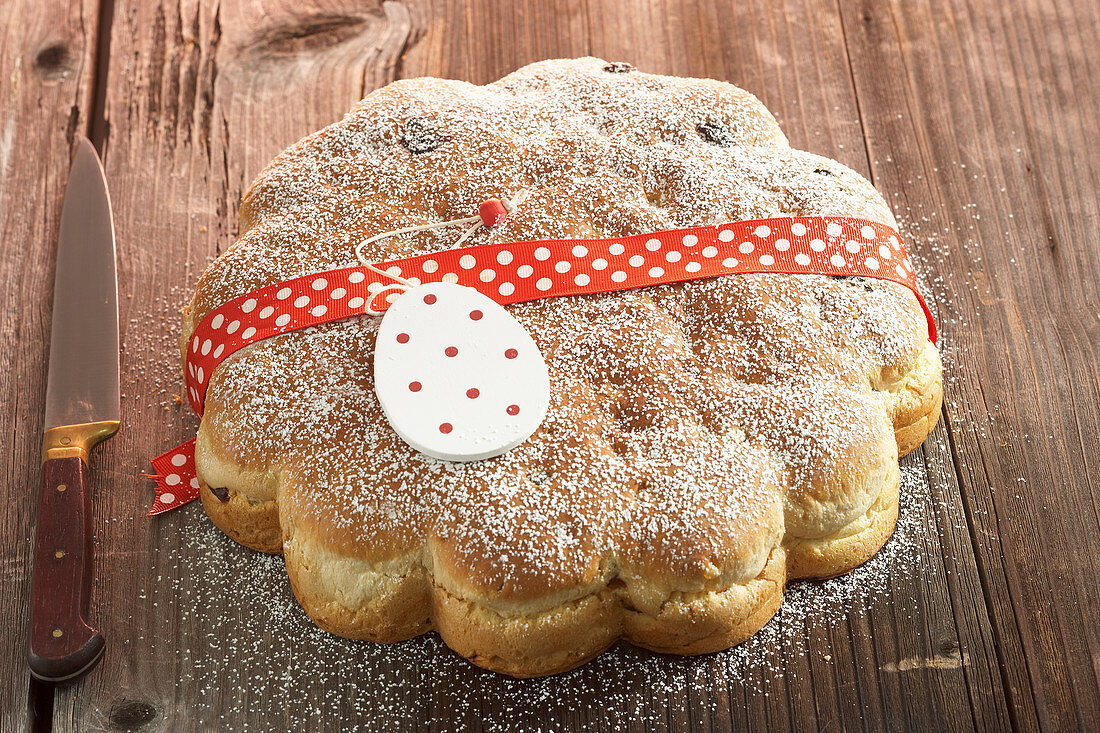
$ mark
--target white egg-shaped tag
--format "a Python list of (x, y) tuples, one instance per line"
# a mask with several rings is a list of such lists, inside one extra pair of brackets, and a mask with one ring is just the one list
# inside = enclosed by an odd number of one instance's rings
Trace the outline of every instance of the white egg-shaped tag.
[(475, 289), (450, 283), (433, 283), (415, 287), (401, 294), (387, 310), (379, 326), (374, 359), (375, 392), (391, 426), (411, 447), (432, 457), (452, 461), (473, 461), (500, 455), (526, 440), (542, 422), (549, 404), (549, 382), (546, 366), (540, 351), (525, 329), (501, 306)]

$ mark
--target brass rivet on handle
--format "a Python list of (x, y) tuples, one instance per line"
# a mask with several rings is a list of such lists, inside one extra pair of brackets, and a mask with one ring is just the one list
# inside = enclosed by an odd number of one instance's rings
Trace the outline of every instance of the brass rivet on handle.
[(63, 636), (63, 632), (60, 628), (55, 628), (52, 632), (52, 636), (55, 638), (59, 638)]
[(60, 439), (61, 444), (64, 445), (69, 445), (71, 441), (71, 437), (65, 436)]
[(60, 492), (64, 492), (68, 489), (66, 484), (59, 484), (57, 487), (57, 491)]
[(62, 550), (58, 550), (56, 551), (55, 552), (55, 558), (59, 559), (64, 557), (66, 553)]

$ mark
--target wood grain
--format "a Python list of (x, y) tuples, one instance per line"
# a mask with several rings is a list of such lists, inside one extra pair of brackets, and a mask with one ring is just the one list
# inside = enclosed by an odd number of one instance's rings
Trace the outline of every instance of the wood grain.
[[(882, 189), (903, 192), (909, 212), (937, 213), (937, 224), (922, 227), (938, 241), (936, 271), (943, 285), (942, 318), (951, 323), (944, 345), (955, 367), (946, 393), (946, 424), (994, 637), (1013, 727), (1059, 729), (1100, 727), (1098, 659), (1100, 599), (1097, 595), (1100, 559), (1100, 488), (1089, 472), (1100, 454), (1096, 365), (1100, 346), (1100, 251), (1095, 226), (1100, 220), (1096, 193), (1100, 164), (1093, 152), (1100, 140), (1096, 125), (1100, 94), (1085, 74), (1099, 62), (1100, 9), (1094, 4), (1006, 3), (995, 7), (961, 2), (879, 7), (864, 1), (844, 13), (871, 157), (892, 162), (875, 169)], [(898, 108), (901, 118), (882, 112)]]
[(43, 3), (16, 1), (0, 4), (0, 242), (0, 280), (3, 284), (0, 329), (0, 395), (7, 441), (0, 455), (0, 485), (4, 508), (0, 512), (0, 566), (4, 583), (0, 598), (0, 622), (8, 640), (0, 648), (0, 730), (20, 730), (31, 724), (28, 706), (29, 674), (27, 664), (28, 603), (37, 495), (53, 281), (53, 262), (63, 194), (74, 136), (85, 131), (92, 99), (97, 9), (95, 2)]
[[(340, 7), (295, 14), (272, 6), (262, 20), (232, 17), (225, 7), (209, 18), (186, 19), (179, 8), (166, 6), (146, 19), (117, 8), (111, 58), (148, 60), (148, 66), (111, 68), (132, 89), (194, 86), (213, 97), (198, 117), (202, 147), (185, 141), (198, 112), (166, 104), (164, 92), (145, 104), (130, 98), (123, 128), (112, 82), (108, 96), (108, 172), (124, 181), (133, 198), (117, 210), (121, 240), (161, 239), (154, 251), (135, 247), (123, 257), (158, 256), (158, 264), (131, 277), (160, 284), (154, 291), (193, 281), (204, 262), (232, 240), (232, 212), (246, 182), (278, 149), (336, 117), (370, 87), (388, 81), (386, 74), (455, 76), (486, 83), (536, 58), (594, 53), (660, 72), (724, 77), (758, 93), (783, 122), (796, 145), (820, 151), (869, 173), (840, 16), (834, 6), (814, 3), (786, 7), (711, 5), (702, 14), (657, 12), (650, 4), (607, 3), (593, 6), (563, 5), (520, 10), (506, 3), (401, 7), (390, 4), (362, 20)], [(845, 614), (841, 625), (806, 618), (773, 662), (780, 674), (729, 680), (719, 662), (673, 665), (668, 674), (676, 679), (659, 696), (641, 701), (648, 726), (684, 728), (702, 719), (717, 730), (765, 719), (777, 727), (805, 727), (817, 720), (863, 720), (875, 728), (915, 715), (920, 722), (953, 723), (971, 718), (963, 675), (957, 670), (904, 685), (880, 667), (960, 649), (942, 566), (930, 565), (920, 573), (902, 577), (874, 605)], [(190, 728), (210, 724), (220, 710), (262, 726), (287, 713), (287, 700), (257, 700), (242, 710), (239, 689), (199, 690), (185, 682), (176, 649), (202, 647), (201, 632), (166, 618), (140, 620), (148, 611), (135, 612), (130, 622), (164, 629), (162, 639), (140, 639), (130, 657), (104, 661), (111, 669), (88, 681), (69, 710), (58, 710), (58, 721), (107, 721), (140, 704), (155, 719)], [(486, 681), (476, 669), (457, 668), (457, 684), (432, 688), (430, 709), (405, 708), (398, 720), (447, 728), (447, 720), (493, 721), (487, 700), (516, 697), (510, 686), (489, 680), (485, 704), (471, 707), (466, 697)], [(156, 531), (156, 547), (147, 560), (151, 573), (187, 550), (175, 530), (197, 531), (182, 512), (150, 527), (128, 528), (126, 536), (105, 539), (107, 546), (140, 546)], [(568, 700), (555, 700), (523, 719), (543, 724), (612, 727), (630, 715), (590, 694), (575, 714)], [(173, 344), (148, 341), (144, 324), (165, 317), (156, 300), (134, 298), (138, 327), (127, 338), (146, 340), (127, 352), (146, 356), (139, 371), (169, 382), (174, 378)], [(162, 67), (146, 49), (161, 39), (181, 38), (170, 25), (193, 28), (192, 67)], [(159, 450), (156, 435), (184, 438), (192, 420), (180, 427), (168, 419), (161, 428), (112, 446), (123, 455), (151, 455)], [(157, 405), (159, 396), (146, 380), (126, 386), (137, 422), (149, 420), (141, 405)], [(356, 672), (354, 665), (308, 686), (308, 697), (323, 699)], [(230, 664), (252, 678), (279, 675), (279, 657)], [(375, 58), (356, 68), (371, 23), (390, 60)], [(397, 655), (380, 666), (389, 681), (412, 680), (406, 656)], [(135, 578), (103, 578), (105, 596), (139, 592)], [(915, 628), (895, 617), (894, 608), (926, 608), (926, 629)], [(346, 704), (322, 712), (321, 725), (335, 725), (363, 711)], [(217, 616), (243, 613), (239, 598), (217, 597), (206, 613)], [(622, 685), (592, 685), (621, 706), (632, 699)], [(212, 697), (209, 708), (188, 708), (185, 703), (201, 694)], [(915, 687), (924, 697), (911, 710), (903, 687)], [(933, 557), (943, 554), (939, 542), (929, 534), (925, 551)], [(687, 676), (702, 671), (708, 684), (687, 684)], [(173, 583), (189, 584), (184, 570), (174, 570)], [(730, 26), (745, 29), (734, 38), (718, 30)], [(141, 132), (152, 127), (164, 138), (150, 140)], [(202, 221), (212, 236), (198, 236), (195, 224)], [(715, 696), (727, 702), (723, 708), (710, 706)], [(169, 46), (165, 58), (184, 56)], [(677, 39), (698, 37), (689, 48)], [(619, 658), (646, 656), (624, 650)], [(294, 720), (304, 714), (290, 705)]]
[[(1100, 507), (1092, 466), (1100, 455), (1098, 167), (1100, 7), (1084, 2), (937, 0), (928, 3), (876, 0), (755, 2), (606, 0), (217, 3), (130, 0), (105, 7), (112, 19), (100, 85), (104, 114), (89, 125), (101, 132), (118, 229), (123, 330), (124, 430), (97, 456), (96, 571), (92, 613), (111, 642), (101, 667), (81, 685), (56, 696), (57, 730), (327, 729), (354, 725), (447, 730), (508, 725), (582, 730), (1029, 729), (1100, 728)], [(149, 522), (145, 459), (192, 435), (196, 421), (176, 401), (178, 312), (206, 263), (234, 240), (237, 201), (250, 179), (285, 145), (334, 120), (368, 91), (398, 77), (437, 75), (485, 83), (539, 58), (589, 54), (631, 62), (648, 71), (726, 79), (761, 96), (796, 146), (833, 157), (871, 177), (901, 218), (936, 302), (948, 370), (945, 419), (922, 449), (904, 461), (908, 499), (900, 549), (883, 555), (869, 594), (820, 585), (841, 600), (839, 611), (798, 613), (800, 594), (742, 665), (735, 654), (688, 660), (660, 658), (625, 647), (561, 680), (530, 685), (482, 673), (455, 659), (431, 636), (390, 649), (337, 641), (312, 630), (290, 601), (280, 566), (220, 540), (195, 506)], [(1, 39), (0, 219), (6, 241), (53, 242), (70, 138), (88, 125), (97, 9), (91, 3), (63, 14), (57, 4), (10, 9)], [(0, 344), (14, 358), (0, 378), (14, 446), (0, 461), (9, 486), (33, 485), (47, 340), (52, 248), (8, 247), (1, 256), (8, 302)], [(33, 509), (0, 514), (6, 577), (25, 587)], [(26, 679), (21, 649), (0, 658), (6, 676), (0, 702), (16, 728), (26, 725)], [(0, 619), (26, 627), (25, 594), (0, 594)], [(55, 57), (81, 60), (72, 73), (48, 72)], [(48, 50), (56, 36), (72, 56)], [(45, 69), (26, 66), (39, 48)], [(58, 124), (41, 126), (42, 109)]]

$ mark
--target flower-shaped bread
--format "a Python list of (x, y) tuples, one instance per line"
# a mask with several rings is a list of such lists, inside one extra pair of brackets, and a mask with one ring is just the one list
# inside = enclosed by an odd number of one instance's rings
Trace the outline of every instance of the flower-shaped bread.
[[(748, 638), (777, 611), (787, 579), (844, 573), (873, 555), (891, 534), (898, 507), (898, 457), (921, 443), (939, 418), (941, 364), (916, 297), (905, 287), (884, 281), (789, 275), (737, 275), (610, 294), (548, 299), (508, 307), (541, 347), (552, 386), (548, 416), (532, 437), (503, 456), (471, 463), (447, 463), (418, 454), (392, 432), (374, 395), (372, 358), (378, 321), (370, 316), (312, 327), (256, 343), (222, 363), (211, 380), (195, 452), (203, 503), (212, 520), (234, 539), (258, 550), (283, 553), (296, 596), (316, 624), (344, 636), (388, 643), (435, 629), (453, 649), (477, 664), (517, 676), (552, 674), (579, 665), (620, 638), (662, 652), (693, 654), (723, 649)], [(242, 201), (240, 239), (205, 272), (185, 316), (183, 343), (208, 312), (237, 295), (296, 276), (355, 264), (355, 244), (384, 230), (471, 215), (482, 201), (529, 188), (532, 195), (501, 224), (471, 241), (600, 238), (774, 216), (851, 215), (894, 224), (888, 207), (867, 180), (832, 160), (791, 149), (772, 116), (753, 96), (724, 82), (646, 75), (625, 64), (589, 59), (537, 62), (485, 87), (430, 78), (396, 82), (369, 95), (341, 121), (294, 144), (261, 173)], [(379, 262), (449, 248), (459, 233), (450, 228), (378, 241), (364, 253)]]

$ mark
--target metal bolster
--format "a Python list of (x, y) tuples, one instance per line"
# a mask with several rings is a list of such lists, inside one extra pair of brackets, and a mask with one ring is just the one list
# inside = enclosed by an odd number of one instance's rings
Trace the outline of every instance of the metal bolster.
[(80, 457), (87, 464), (89, 460), (89, 452), (95, 445), (115, 434), (119, 428), (120, 421), (102, 421), (55, 427), (45, 431), (43, 438), (42, 461), (60, 458)]

